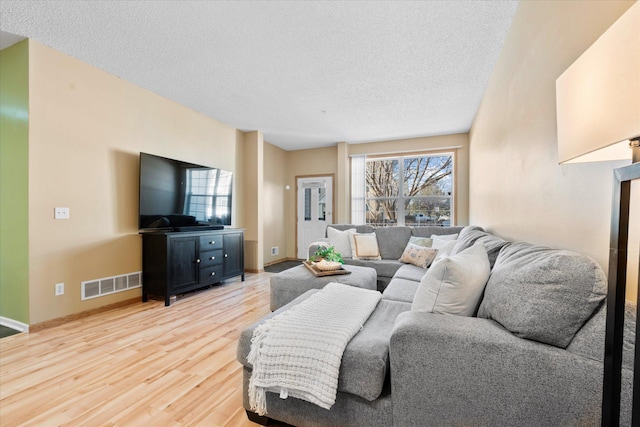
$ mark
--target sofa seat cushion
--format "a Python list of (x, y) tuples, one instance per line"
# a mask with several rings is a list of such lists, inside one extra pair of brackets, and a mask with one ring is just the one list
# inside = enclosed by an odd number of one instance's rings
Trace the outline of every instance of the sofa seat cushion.
[(404, 279), (420, 282), (422, 278), (426, 273), (427, 269), (423, 268), (410, 264), (406, 264), (399, 268), (393, 277), (395, 278)]
[(552, 249), (527, 243), (511, 243), (504, 246), (498, 256), (485, 290), (484, 298), (479, 309), (478, 316), (495, 320), (518, 337), (538, 341), (565, 349), (576, 333), (591, 316), (605, 298), (607, 290), (607, 278), (599, 265), (589, 257), (570, 251)]
[[(382, 392), (389, 369), (389, 344), (396, 317), (401, 313), (410, 310), (411, 305), (406, 303), (382, 300), (363, 326), (362, 330), (355, 335), (345, 348), (339, 373), (338, 391), (353, 394), (369, 401), (377, 399)], [(251, 364), (247, 361), (254, 329), (266, 320), (282, 312), (304, 300), (319, 290), (313, 289), (302, 295), (290, 303), (276, 311), (264, 317), (257, 322), (243, 330), (240, 337), (237, 350), (237, 360), (247, 368), (252, 369)]]
[(413, 301), (417, 290), (421, 281), (417, 281), (394, 277), (384, 291), (382, 296), (383, 300), (391, 300), (409, 303)]
[(347, 346), (343, 355), (339, 376), (338, 390), (359, 396), (371, 402), (380, 396), (389, 371), (389, 346), (391, 334), (394, 327), (397, 316), (403, 312), (410, 310), (411, 305), (403, 302), (387, 300), (381, 300), (376, 308), (359, 333), (354, 336)]
[(397, 270), (404, 264), (397, 260), (366, 260), (348, 259), (344, 259), (345, 264), (372, 268), (376, 270), (377, 276), (382, 277), (386, 277), (390, 278), (393, 277)]

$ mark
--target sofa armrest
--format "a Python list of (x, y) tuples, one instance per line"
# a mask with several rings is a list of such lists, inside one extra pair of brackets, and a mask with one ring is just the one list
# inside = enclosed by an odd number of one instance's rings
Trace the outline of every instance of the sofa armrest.
[[(602, 364), (556, 347), (516, 337), (492, 320), (418, 312), (405, 312), (398, 317), (390, 342), (391, 375), (394, 425), (505, 425), (531, 426), (550, 425), (599, 425), (602, 387)], [(623, 389), (630, 389), (632, 376), (623, 373)], [(623, 401), (623, 414), (628, 409)]]

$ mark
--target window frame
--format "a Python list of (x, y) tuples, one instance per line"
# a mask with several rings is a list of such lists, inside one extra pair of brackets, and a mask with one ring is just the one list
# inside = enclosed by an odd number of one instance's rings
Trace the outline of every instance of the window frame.
[[(441, 198), (449, 198), (450, 202), (449, 225), (452, 226), (456, 224), (456, 192), (457, 184), (456, 161), (456, 150), (444, 150), (437, 151), (402, 153), (397, 153), (378, 155), (366, 156), (364, 169), (365, 179), (364, 202), (364, 224), (370, 224), (367, 220), (368, 204), (369, 200), (381, 200), (396, 199), (396, 222), (387, 224), (382, 224), (374, 223), (378, 226), (405, 226), (405, 203), (410, 200), (425, 200)], [(405, 159), (415, 158), (438, 157), (443, 157), (446, 156), (451, 156), (451, 191), (449, 195), (427, 196), (405, 196), (404, 165)], [(371, 161), (380, 161), (383, 160), (396, 160), (398, 163), (398, 196), (394, 198), (384, 197), (368, 197), (366, 189), (366, 164)], [(437, 226), (439, 224), (428, 224)]]

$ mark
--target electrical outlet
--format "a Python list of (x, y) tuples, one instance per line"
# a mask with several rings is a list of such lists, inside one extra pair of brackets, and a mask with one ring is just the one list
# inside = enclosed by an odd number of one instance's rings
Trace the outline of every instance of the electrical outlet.
[(273, 256), (278, 255), (279, 251), (279, 249), (276, 245), (276, 247), (272, 247), (271, 250), (271, 256)]
[(55, 296), (59, 296), (64, 294), (64, 283), (59, 283), (55, 284)]
[(70, 211), (68, 207), (55, 207), (54, 210), (54, 219), (69, 219), (70, 217)]

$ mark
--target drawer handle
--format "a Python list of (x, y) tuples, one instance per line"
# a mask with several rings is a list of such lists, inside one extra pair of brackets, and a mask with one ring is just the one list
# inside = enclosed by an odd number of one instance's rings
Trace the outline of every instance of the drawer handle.
[(215, 243), (215, 241), (210, 241), (209, 244), (214, 245)]
[(228, 254), (224, 254), (224, 257), (227, 258), (228, 256)]
[(211, 260), (215, 260), (215, 256), (211, 256), (210, 259)]
[(215, 274), (217, 273), (213, 272), (212, 271), (211, 276), (215, 276)]
[(194, 262), (199, 263), (202, 261), (200, 259), (195, 259), (197, 260)]

